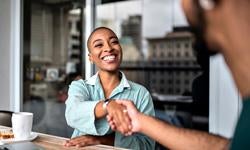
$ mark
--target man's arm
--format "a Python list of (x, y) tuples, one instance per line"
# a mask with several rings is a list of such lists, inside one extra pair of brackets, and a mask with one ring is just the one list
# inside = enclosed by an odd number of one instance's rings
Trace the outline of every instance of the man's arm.
[(229, 141), (224, 138), (219, 136), (209, 134), (205, 132), (197, 131), (189, 129), (180, 128), (170, 125), (152, 117), (141, 114), (137, 116), (137, 118), (140, 125), (140, 129), (139, 132), (141, 132), (149, 136), (157, 141), (163, 145), (171, 149), (190, 149), (194, 150), (196, 149), (198, 150), (203, 149), (201, 150), (210, 149), (226, 149), (228, 142)]
[(134, 105), (131, 101), (116, 101), (119, 103), (127, 107), (128, 113), (132, 121), (132, 132), (140, 132), (145, 134), (157, 141), (166, 147), (170, 149), (193, 149), (191, 150), (200, 149), (204, 150), (207, 149), (226, 149), (228, 145), (229, 141), (226, 139), (222, 137), (214, 135), (209, 134), (205, 132), (197, 131), (189, 129), (179, 128), (168, 124), (155, 118), (143, 114), (137, 111), (137, 110)]

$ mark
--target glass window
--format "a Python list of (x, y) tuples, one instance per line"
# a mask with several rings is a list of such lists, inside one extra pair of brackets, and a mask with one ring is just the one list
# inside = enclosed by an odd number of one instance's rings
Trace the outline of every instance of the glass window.
[(162, 84), (164, 84), (165, 80), (163, 79), (161, 79), (160, 82)]
[(163, 50), (164, 48), (164, 44), (162, 43), (160, 43), (160, 50)]
[(82, 57), (84, 53), (82, 39), (82, 9), (83, 3), (72, 1), (58, 1), (48, 0), (44, 1), (28, 0), (23, 0), (23, 36), (23, 52), (24, 50), (23, 59), (24, 72), (23, 87), (23, 111), (34, 112), (33, 130), (35, 131), (66, 137), (71, 137), (73, 130), (66, 124), (65, 115), (65, 101), (67, 97), (67, 92), (69, 83), (74, 80), (76, 76), (84, 74), (84, 61)]
[(181, 84), (180, 83), (180, 79), (177, 79), (176, 82), (177, 85)]
[(178, 50), (176, 56), (179, 57), (181, 56), (180, 52)]
[[(143, 66), (136, 66), (132, 69), (126, 71), (127, 66), (123, 63), (120, 70), (127, 72), (127, 78), (135, 82), (139, 82), (145, 86), (155, 95), (161, 95), (166, 96), (166, 99), (173, 94), (181, 96), (186, 89), (185, 84), (179, 84), (186, 79), (181, 75), (175, 76), (171, 73), (185, 71), (193, 75), (188, 78), (190, 84), (197, 75), (198, 66), (192, 65), (187, 66), (182, 64), (192, 64), (193, 57), (192, 52), (188, 53), (180, 50), (185, 50), (190, 47), (193, 38), (188, 27), (180, 5), (180, 0), (155, 1), (147, 0), (131, 0), (129, 1), (124, 1), (104, 4), (97, 6), (97, 26), (106, 26), (112, 28), (118, 35), (121, 41), (123, 48), (123, 62), (142, 62)], [(150, 80), (143, 79), (143, 74), (147, 74), (148, 71), (159, 72), (159, 74), (153, 74), (155, 86), (149, 84), (153, 84)], [(150, 70), (155, 64), (157, 64), (157, 68)], [(141, 76), (140, 78), (133, 76), (135, 71), (137, 76)], [(187, 91), (192, 91), (191, 85)], [(144, 71), (138, 71), (143, 68)], [(181, 49), (181, 45), (183, 45), (183, 49)], [(208, 112), (208, 105), (206, 108)], [(150, 53), (152, 55), (148, 57)], [(162, 83), (168, 83), (163, 85)], [(190, 92), (188, 96), (191, 96)]]
[(164, 51), (162, 51), (160, 57), (165, 57), (165, 55)]
[[(194, 57), (193, 52), (188, 53), (180, 52), (176, 53), (176, 50), (181, 50), (188, 47), (192, 50), (192, 41), (193, 37), (190, 31), (181, 8), (180, 0), (161, 0), (157, 1), (147, 0), (137, 0), (107, 1), (98, 1), (96, 8), (96, 16), (95, 27), (104, 26), (111, 28), (117, 34), (123, 49), (123, 61), (121, 65), (121, 71), (125, 72), (128, 79), (143, 85), (154, 95), (164, 98), (165, 105), (168, 105), (168, 99), (172, 100), (183, 96), (183, 91), (191, 91), (184, 96), (189, 96), (192, 100), (192, 86), (187, 87), (183, 83), (185, 74), (181, 75), (175, 76), (174, 72), (188, 72), (188, 79), (190, 84), (203, 70), (195, 63), (193, 63)], [(24, 0), (24, 17), (23, 23), (24, 40), (23, 44), (24, 56), (23, 55), (24, 76), (23, 92), (24, 105), (23, 111), (31, 111), (35, 113), (34, 124), (34, 130), (37, 131), (61, 136), (70, 137), (72, 129), (67, 126), (64, 117), (65, 105), (64, 103), (67, 97), (67, 89), (69, 84), (76, 76), (85, 74), (84, 64), (86, 60), (84, 60), (83, 26), (82, 23), (89, 20), (82, 20), (84, 14), (83, 1), (56, 0), (58, 1), (48, 0), (44, 1)], [(196, 128), (207, 130), (208, 124), (198, 124), (198, 125), (190, 127), (182, 123), (183, 127)], [(183, 111), (191, 116), (191, 110), (187, 110), (180, 107), (180, 111)], [(192, 103), (189, 104), (181, 102), (174, 107), (178, 107), (182, 104), (192, 106), (196, 105)], [(208, 115), (208, 106), (202, 106), (207, 113)], [(181, 65), (189, 61), (190, 66)], [(155, 102), (157, 98), (152, 97)], [(200, 125), (206, 128), (199, 128)], [(159, 72), (154, 74), (150, 72)], [(166, 52), (165, 54), (160, 52)], [(178, 81), (177, 85), (175, 81)], [(192, 122), (192, 120), (187, 121)]]
[(180, 43), (176, 43), (176, 48), (179, 49), (180, 47)]
[(171, 78), (169, 81), (168, 79), (168, 84), (172, 84), (173, 82), (173, 80)]

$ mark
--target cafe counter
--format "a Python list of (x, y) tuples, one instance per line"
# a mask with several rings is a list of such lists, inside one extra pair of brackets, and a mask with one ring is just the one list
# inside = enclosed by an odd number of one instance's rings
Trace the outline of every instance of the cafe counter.
[[(57, 136), (40, 133), (36, 133), (39, 135), (32, 141), (29, 141), (36, 145), (44, 149), (53, 150), (59, 150), (57, 149), (64, 150), (80, 149), (83, 150), (124, 150), (126, 149), (111, 146), (105, 145), (98, 145), (88, 146), (80, 148), (72, 147), (67, 147), (63, 146), (63, 142), (66, 140), (68, 140), (68, 138), (61, 137)], [(0, 129), (10, 129), (9, 127), (1, 126), (0, 124)], [(9, 144), (13, 144), (14, 143), (9, 143)], [(7, 146), (8, 144), (6, 144), (6, 148)], [(1, 139), (0, 142), (1, 144)], [(2, 147), (4, 146), (3, 144)]]

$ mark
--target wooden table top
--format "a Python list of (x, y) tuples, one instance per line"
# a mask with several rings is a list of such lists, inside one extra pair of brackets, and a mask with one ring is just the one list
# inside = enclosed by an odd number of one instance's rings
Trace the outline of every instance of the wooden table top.
[[(106, 145), (98, 145), (88, 146), (80, 148), (72, 147), (67, 147), (63, 146), (63, 142), (66, 140), (68, 140), (68, 138), (61, 137), (57, 136), (51, 135), (40, 133), (38, 133), (38, 137), (32, 141), (33, 143), (38, 145), (46, 149), (51, 150), (59, 150), (57, 149), (64, 150), (70, 150), (74, 149), (87, 150), (123, 150), (125, 149)], [(0, 129), (9, 129), (9, 127), (1, 126), (0, 124)]]

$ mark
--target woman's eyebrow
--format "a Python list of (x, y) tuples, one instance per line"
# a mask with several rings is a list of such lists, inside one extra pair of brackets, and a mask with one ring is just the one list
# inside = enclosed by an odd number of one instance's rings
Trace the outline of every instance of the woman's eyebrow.
[[(109, 37), (110, 41), (112, 39), (119, 39), (115, 36), (113, 36)], [(94, 42), (102, 41), (102, 39), (97, 39), (93, 41), (92, 44), (96, 43)]]
[(119, 39), (115, 36), (112, 36), (108, 39), (114, 39), (112, 38)]
[(97, 39), (93, 41), (92, 44), (96, 43), (94, 42), (103, 41), (101, 39)]

